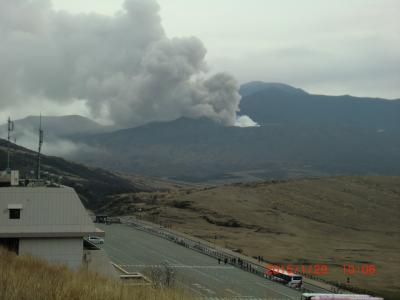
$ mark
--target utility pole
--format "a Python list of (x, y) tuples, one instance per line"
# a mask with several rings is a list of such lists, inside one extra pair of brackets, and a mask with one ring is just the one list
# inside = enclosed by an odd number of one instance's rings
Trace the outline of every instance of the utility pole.
[(7, 141), (8, 139), (7, 146), (7, 170), (6, 168), (7, 173), (10, 173), (10, 150), (11, 152), (10, 145), (11, 133), (14, 129), (14, 122), (10, 120), (12, 119), (9, 116), (7, 124), (8, 126), (8, 132)]
[(42, 127), (41, 116), (40, 114), (39, 135), (39, 144), (38, 148), (37, 165), (37, 179), (40, 180), (40, 174), (41, 154), (41, 150), (43, 142), (43, 132)]

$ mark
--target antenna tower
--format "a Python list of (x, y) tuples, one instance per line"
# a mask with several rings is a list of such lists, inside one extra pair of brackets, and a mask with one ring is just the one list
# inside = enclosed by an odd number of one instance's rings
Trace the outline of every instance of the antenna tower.
[(42, 118), (40, 114), (40, 116), (39, 123), (40, 121), (39, 128), (39, 144), (38, 148), (37, 165), (37, 179), (40, 180), (41, 164), (41, 150), (43, 142), (43, 137), (42, 122)]

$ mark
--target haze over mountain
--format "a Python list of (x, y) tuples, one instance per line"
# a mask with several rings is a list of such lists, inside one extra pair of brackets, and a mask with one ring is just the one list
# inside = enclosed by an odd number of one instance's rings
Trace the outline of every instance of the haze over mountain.
[[(44, 139), (45, 143), (44, 148), (44, 153), (51, 155), (58, 155), (63, 156), (83, 149), (86, 145), (73, 143), (69, 138), (71, 136), (78, 136), (84, 134), (92, 134), (106, 132), (115, 130), (115, 126), (104, 126), (87, 118), (77, 115), (68, 115), (64, 116), (41, 116), (42, 128), (44, 131)], [(11, 140), (22, 146), (32, 150), (36, 150), (38, 145), (38, 133), (40, 121), (38, 116), (28, 116), (28, 117), (14, 121), (14, 129), (10, 136), (12, 136)], [(0, 135), (3, 139), (7, 137), (7, 124), (0, 125)]]
[(400, 101), (342, 96), (329, 96), (311, 95), (302, 90), (282, 84), (262, 83), (258, 82), (244, 85), (241, 90), (245, 95), (240, 103), (241, 111), (259, 123), (261, 127), (240, 128), (222, 126), (206, 118), (196, 119), (183, 118), (169, 122), (155, 122), (138, 127), (109, 133), (86, 136), (77, 140), (99, 150), (96, 154), (90, 153), (80, 153), (79, 157), (73, 157), (88, 164), (113, 169), (179, 179), (201, 181), (213, 179), (232, 180), (246, 180), (339, 174), (380, 174), (395, 175), (400, 173)]
[[(52, 137), (60, 137), (77, 134), (90, 133), (96, 133), (104, 131), (106, 127), (101, 125), (96, 122), (84, 117), (77, 115), (68, 115), (64, 116), (42, 116), (42, 128), (46, 130), (46, 135)], [(22, 137), (25, 131), (38, 132), (40, 120), (39, 116), (28, 116), (25, 118), (14, 121), (15, 127), (14, 136), (18, 137)], [(7, 125), (3, 123), (0, 127), (2, 134), (7, 130)]]
[[(58, 157), (42, 155), (41, 161), (42, 177), (47, 180), (53, 180), (72, 187), (76, 189), (87, 208), (94, 209), (105, 204), (109, 196), (130, 191), (131, 192), (143, 191), (152, 189), (134, 184), (130, 181), (110, 172), (97, 168), (92, 168), (79, 164), (68, 161)], [(37, 165), (37, 153), (14, 144), (11, 144), (11, 169), (20, 171), (20, 178), (36, 178), (34, 173)], [(7, 155), (7, 141), (0, 139), (0, 170), (6, 169)]]

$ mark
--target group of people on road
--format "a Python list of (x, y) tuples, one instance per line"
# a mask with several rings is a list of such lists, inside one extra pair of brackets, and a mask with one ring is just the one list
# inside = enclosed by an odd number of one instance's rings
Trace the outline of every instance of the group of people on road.
[[(228, 258), (224, 258), (224, 264), (226, 265), (228, 262)], [(221, 258), (218, 258), (218, 264), (221, 264)]]
[[(240, 265), (238, 266), (247, 268), (249, 265), (248, 263), (243, 261), (243, 260), (239, 258), (233, 258), (235, 257), (227, 258), (226, 256), (223, 260), (224, 264), (227, 264), (228, 262), (233, 265)], [(222, 260), (219, 256), (218, 259), (218, 264), (221, 264)]]

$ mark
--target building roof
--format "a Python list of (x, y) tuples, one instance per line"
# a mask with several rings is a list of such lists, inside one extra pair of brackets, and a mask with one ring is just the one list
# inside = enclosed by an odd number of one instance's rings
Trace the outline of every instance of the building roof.
[[(91, 219), (87, 213), (74, 189), (67, 187), (5, 187), (0, 189), (0, 237), (81, 237), (89, 235), (103, 235), (105, 233), (96, 229)], [(9, 219), (9, 209), (20, 209), (20, 219)]]

